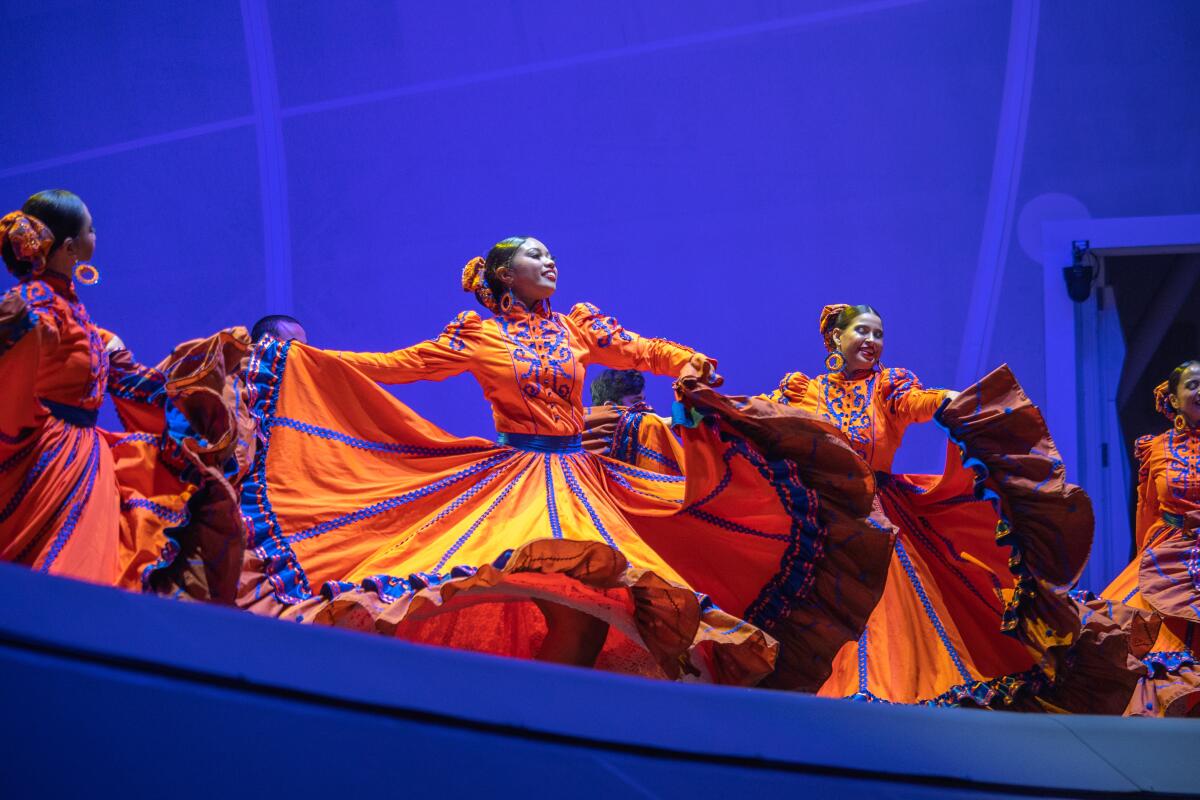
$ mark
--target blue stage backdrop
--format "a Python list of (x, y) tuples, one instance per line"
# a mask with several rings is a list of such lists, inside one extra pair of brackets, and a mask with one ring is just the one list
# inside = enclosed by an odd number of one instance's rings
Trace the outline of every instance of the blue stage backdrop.
[[(1031, 202), (1050, 193), (1095, 217), (1194, 213), (1200, 206), (1199, 6), (1187, 0), (1077, 3), (1060, 0), (744, 0), (355, 2), (3, 0), (5, 100), (0, 142), (0, 202), (14, 208), (32, 191), (63, 186), (81, 193), (95, 215), (102, 284), (84, 293), (95, 320), (119, 333), (143, 360), (156, 361), (174, 342), (279, 311), (297, 314), (319, 347), (389, 350), (432, 335), (474, 300), (457, 287), (462, 264), (503, 236), (529, 233), (545, 240), (561, 262), (559, 311), (588, 299), (638, 332), (680, 340), (719, 358), (732, 392), (764, 392), (789, 370), (818, 371), (823, 354), (815, 326), (824, 302), (869, 302), (882, 310), (887, 327), (886, 363), (911, 367), (929, 384), (955, 386), (1006, 360), (1038, 401), (1050, 380), (1069, 380), (1044, 359), (1041, 268), (1018, 239), (1018, 219)], [(491, 435), (490, 416), (472, 379), (396, 388), (397, 396), (453, 432)], [(900, 454), (900, 469), (938, 471), (944, 444), (937, 430), (922, 430)], [(661, 408), (670, 404), (669, 383), (653, 381), (650, 399)]]

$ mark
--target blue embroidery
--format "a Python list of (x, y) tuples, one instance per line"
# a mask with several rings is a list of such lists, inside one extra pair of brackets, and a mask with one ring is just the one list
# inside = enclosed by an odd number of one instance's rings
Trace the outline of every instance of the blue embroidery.
[(605, 348), (610, 347), (615, 337), (625, 342), (633, 342), (633, 336), (624, 330), (622, 326), (612, 316), (604, 316), (597, 307), (589, 303), (581, 303), (591, 316), (589, 328), (593, 332), (597, 333), (596, 343), (598, 347)]
[(556, 539), (562, 539), (564, 535), (558, 514), (553, 475), (553, 460), (550, 453), (545, 453), (543, 462), (546, 480), (547, 509), (552, 535)]
[(339, 442), (361, 450), (409, 456), (439, 456), (468, 454), (485, 452), (495, 448), (475, 446), (464, 446), (437, 448), (422, 447), (389, 442), (376, 442), (357, 438), (326, 428), (286, 417), (274, 417), (261, 424), (264, 431), (276, 427), (283, 427), (320, 438)]
[(448, 346), (457, 352), (461, 352), (465, 350), (467, 346), (462, 337), (462, 333), (464, 326), (474, 319), (478, 318), (477, 313), (470, 311), (464, 311), (459, 313), (451, 324), (447, 326), (444, 335), (448, 335)]
[(442, 569), (449, 560), (475, 533), (480, 526), (496, 508), (509, 494), (528, 472), (531, 467), (531, 463), (520, 471), (505, 487), (492, 502), (476, 520), (443, 555), (433, 568), (434, 573)]
[(842, 430), (854, 450), (870, 463), (874, 450), (874, 440), (872, 428), (874, 407), (873, 402), (879, 373), (875, 372), (867, 380), (842, 383), (832, 381), (829, 375), (821, 375), (816, 379), (823, 401), (821, 415)]
[(620, 553), (620, 549), (605, 528), (602, 522), (578, 482), (570, 466), (568, 457), (561, 458), (559, 462), (568, 485), (568, 487), (588, 512), (595, 528), (608, 545)]
[(971, 682), (975, 680), (966, 668), (953, 645), (950, 641), (947, 633), (924, 589), (900, 538), (895, 541), (895, 551), (927, 615), (946, 651), (965, 682)]
[(478, 462), (454, 474), (420, 487), (414, 490), (341, 515), (312, 527), (284, 536), (284, 540), (288, 545), (320, 536), (342, 527), (374, 517), (398, 507), (428, 496), (479, 473), (490, 469), (517, 456), (515, 451), (507, 451)]
[[(72, 536), (83, 509), (91, 497), (99, 467), (100, 455), (100, 440), (93, 432), (91, 438), (91, 449), (82, 473), (63, 504), (74, 501), (62, 527), (56, 536), (39, 571), (47, 574), (50, 568)], [(82, 485), (82, 496), (75, 500)]]
[(185, 524), (189, 518), (186, 508), (179, 511), (175, 511), (153, 501), (143, 498), (130, 498), (122, 501), (121, 505), (122, 509), (128, 510), (136, 508), (147, 510), (159, 517), (178, 526)]
[(529, 398), (539, 397), (544, 391), (565, 401), (572, 397), (576, 379), (576, 368), (567, 328), (556, 313), (550, 312), (545, 316), (522, 311), (522, 313), (496, 317), (496, 321), (509, 350), (520, 389)]

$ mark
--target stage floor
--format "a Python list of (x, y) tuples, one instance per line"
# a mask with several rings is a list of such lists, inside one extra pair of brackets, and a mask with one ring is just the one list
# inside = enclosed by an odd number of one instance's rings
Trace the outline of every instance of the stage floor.
[(23, 568), (0, 563), (0, 702), (5, 710), (0, 746), (0, 797), (64, 796), (205, 798), (261, 795), (311, 797), (323, 792), (392, 796), (477, 794), (502, 797), (844, 797), (941, 798), (1183, 796), (1200, 794), (1200, 774), (1193, 766), (1200, 740), (1200, 721), (1013, 714), (861, 704), (779, 692), (669, 683), (427, 647), (356, 633), (279, 622), (228, 609), (179, 603), (35, 574)]

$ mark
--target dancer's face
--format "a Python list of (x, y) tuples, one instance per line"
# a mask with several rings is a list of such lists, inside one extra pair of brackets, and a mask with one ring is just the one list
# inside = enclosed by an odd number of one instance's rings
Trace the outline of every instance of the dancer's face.
[(881, 319), (873, 313), (863, 313), (854, 318), (844, 329), (834, 329), (832, 338), (845, 359), (845, 372), (852, 375), (873, 369), (880, 361), (883, 349), (883, 328)]
[(507, 266), (500, 269), (497, 273), (501, 279), (511, 290), (516, 299), (531, 307), (538, 302), (552, 296), (556, 290), (558, 273), (556, 262), (544, 244), (537, 239), (529, 238), (522, 244)]
[(1200, 422), (1200, 365), (1193, 364), (1186, 368), (1180, 377), (1177, 389), (1171, 399), (1172, 405), (1177, 413), (1182, 413), (1192, 427), (1197, 426)]

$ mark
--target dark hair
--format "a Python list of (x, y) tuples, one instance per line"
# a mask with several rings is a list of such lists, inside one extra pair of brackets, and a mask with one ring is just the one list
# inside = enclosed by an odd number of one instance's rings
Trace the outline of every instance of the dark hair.
[(821, 327), (821, 332), (827, 348), (831, 351), (836, 349), (831, 338), (833, 330), (843, 330), (857, 317), (863, 314), (873, 314), (882, 320), (882, 315), (872, 306), (865, 304), (849, 305), (842, 309), (839, 313), (831, 315), (824, 320)]
[(281, 325), (289, 323), (302, 327), (300, 322), (295, 318), (288, 315), (277, 314), (264, 316), (253, 325), (251, 332), (251, 338), (254, 343), (258, 342), (265, 336), (269, 334), (277, 338), (281, 338), (280, 333)]
[(1200, 361), (1194, 360), (1188, 360), (1173, 369), (1168, 378), (1167, 382), (1169, 395), (1174, 396), (1177, 392), (1182, 376), (1190, 366), (1200, 366)]
[[(40, 191), (27, 199), (21, 209), (23, 213), (39, 220), (49, 229), (54, 238), (54, 242), (49, 252), (53, 253), (67, 238), (78, 236), (82, 230), (86, 217), (84, 203), (75, 193), (62, 189)], [(26, 277), (32, 269), (31, 265), (17, 258), (10, 242), (5, 240), (1, 256), (13, 275), (19, 278)]]
[(79, 196), (67, 190), (59, 189), (39, 192), (30, 197), (21, 208), (23, 212), (40, 220), (50, 229), (55, 241), (50, 252), (58, 248), (66, 238), (78, 236), (82, 230), (86, 217), (84, 204)]
[(592, 404), (597, 406), (609, 402), (619, 404), (621, 398), (633, 394), (637, 394), (643, 391), (645, 386), (645, 379), (641, 372), (634, 370), (626, 370), (606, 369), (601, 374), (591, 385)]
[(525, 236), (512, 236), (504, 239), (492, 246), (485, 260), (484, 273), (484, 280), (497, 303), (508, 288), (499, 278), (496, 273), (499, 268), (508, 266), (522, 245), (531, 237)]

